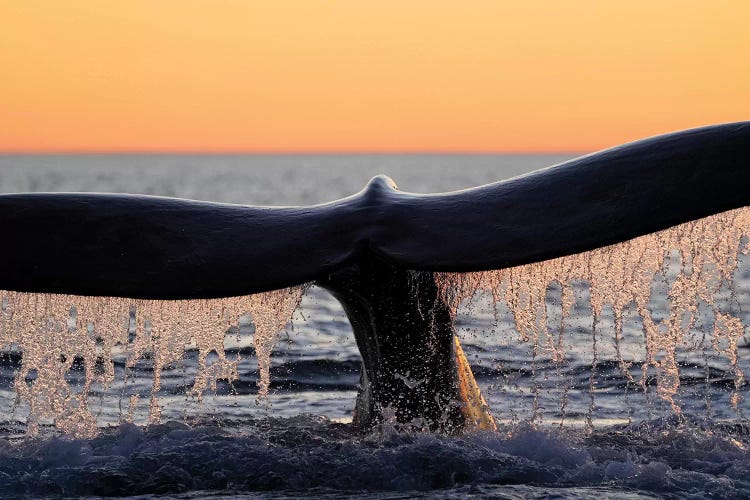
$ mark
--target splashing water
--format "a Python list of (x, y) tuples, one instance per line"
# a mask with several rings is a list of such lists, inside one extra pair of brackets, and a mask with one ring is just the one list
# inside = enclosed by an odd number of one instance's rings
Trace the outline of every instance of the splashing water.
[[(602, 334), (597, 327), (606, 307), (611, 308), (614, 320), (613, 339), (618, 367), (625, 380), (632, 382), (631, 363), (623, 358), (620, 347), (626, 310), (634, 308), (641, 322), (646, 357), (641, 367), (640, 384), (645, 391), (650, 370), (655, 371), (658, 396), (669, 404), (677, 416), (682, 411), (675, 398), (680, 388), (680, 370), (676, 354), (679, 347), (691, 348), (694, 329), (702, 311), (707, 310), (713, 318), (712, 346), (716, 353), (728, 359), (734, 378), (734, 391), (729, 401), (739, 413), (740, 389), (746, 380), (738, 362), (738, 343), (744, 335), (742, 320), (723, 297), (728, 292), (736, 301), (733, 276), (738, 267), (738, 256), (750, 251), (750, 208), (745, 207), (693, 221), (617, 244), (578, 254), (500, 270), (470, 273), (441, 273), (438, 279), (443, 295), (451, 306), (455, 316), (459, 306), (479, 293), (490, 294), (496, 306), (503, 303), (511, 313), (519, 341), (531, 345), (533, 361), (542, 354), (559, 366), (565, 363), (567, 354), (562, 339), (562, 331), (576, 301), (576, 290), (587, 287), (592, 316), (592, 362), (589, 389), (592, 400), (588, 418), (590, 424), (596, 380), (597, 346)], [(649, 306), (660, 278), (668, 283), (668, 315), (658, 319)], [(558, 333), (549, 328), (548, 295), (552, 287), (560, 287), (560, 324)], [(536, 417), (536, 388), (535, 397), (533, 421)]]
[[(133, 368), (142, 359), (149, 358), (154, 362), (148, 422), (159, 423), (161, 412), (157, 395), (161, 387), (161, 372), (165, 367), (182, 359), (186, 349), (193, 346), (198, 352), (198, 367), (189, 394), (200, 400), (205, 390), (221, 379), (236, 380), (239, 355), (234, 359), (227, 359), (224, 345), (227, 330), (238, 323), (240, 317), (249, 313), (255, 325), (254, 344), (260, 370), (259, 393), (261, 400), (268, 396), (270, 356), (280, 330), (288, 323), (302, 296), (303, 288), (298, 287), (247, 296), (208, 300), (159, 301), (100, 297), (84, 297), (55, 294), (36, 294), (1, 291), (2, 308), (0, 338), (0, 350), (15, 349), (22, 353), (22, 364), (15, 377), (14, 384), (18, 400), (28, 405), (27, 433), (34, 435), (42, 421), (51, 421), (62, 432), (78, 437), (92, 437), (97, 434), (96, 419), (88, 406), (88, 396), (92, 385), (98, 382), (104, 390), (115, 380), (114, 350), (124, 349), (127, 354), (125, 368)], [(66, 378), (75, 361), (82, 364), (85, 375), (82, 387), (76, 388)], [(208, 367), (206, 359), (213, 351), (219, 359)], [(129, 416), (139, 399), (133, 396), (130, 401)]]

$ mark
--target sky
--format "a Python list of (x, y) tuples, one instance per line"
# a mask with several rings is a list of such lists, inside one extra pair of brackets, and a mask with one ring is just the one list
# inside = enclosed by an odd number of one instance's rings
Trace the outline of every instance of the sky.
[(744, 0), (564, 0), (271, 0), (47, 0), (0, 0), (0, 152), (558, 152), (587, 152), (652, 135), (709, 124), (750, 119), (750, 1)]

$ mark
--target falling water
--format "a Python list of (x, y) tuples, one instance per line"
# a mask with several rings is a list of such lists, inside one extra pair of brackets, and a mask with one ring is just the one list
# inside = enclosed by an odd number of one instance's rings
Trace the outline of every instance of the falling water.
[[(35, 434), (41, 422), (52, 422), (62, 432), (79, 437), (92, 437), (97, 434), (96, 418), (89, 408), (88, 399), (91, 386), (97, 382), (105, 390), (115, 379), (114, 351), (121, 348), (126, 354), (125, 368), (133, 368), (143, 358), (151, 358), (153, 372), (148, 421), (158, 423), (161, 415), (158, 396), (161, 385), (161, 372), (165, 367), (182, 359), (187, 347), (198, 350), (198, 367), (189, 394), (200, 400), (205, 390), (221, 379), (236, 380), (239, 354), (232, 360), (226, 356), (224, 344), (228, 328), (238, 323), (240, 317), (249, 313), (255, 326), (253, 341), (260, 371), (259, 388), (260, 399), (268, 396), (270, 356), (279, 332), (288, 322), (301, 299), (303, 288), (299, 287), (247, 296), (207, 300), (160, 301), (102, 297), (84, 297), (67, 295), (2, 292), (2, 329), (0, 333), (0, 350), (14, 349), (22, 353), (22, 364), (15, 376), (14, 385), (18, 400), (28, 405), (27, 433)], [(66, 377), (75, 362), (82, 363), (85, 377), (82, 387), (75, 387)], [(128, 413), (131, 417), (139, 398), (131, 397)], [(206, 359), (213, 351), (219, 359), (208, 367)]]
[[(729, 362), (734, 380), (734, 390), (730, 400), (734, 409), (739, 412), (742, 398), (740, 391), (745, 379), (738, 362), (738, 342), (744, 335), (744, 326), (736, 311), (722, 298), (728, 293), (735, 297), (733, 275), (737, 269), (739, 255), (749, 252), (750, 208), (745, 207), (689, 222), (661, 231), (595, 250), (536, 263), (498, 270), (463, 274), (445, 273), (439, 276), (442, 292), (455, 313), (462, 303), (480, 293), (490, 294), (495, 305), (505, 304), (512, 316), (518, 341), (531, 344), (532, 360), (544, 353), (554, 364), (563, 364), (568, 356), (560, 334), (549, 328), (547, 296), (553, 287), (560, 287), (560, 332), (576, 301), (576, 289), (588, 287), (589, 305), (593, 316), (591, 345), (592, 359), (589, 387), (591, 402), (588, 419), (590, 424), (596, 386), (597, 350), (604, 333), (598, 326), (606, 308), (611, 308), (614, 319), (612, 339), (621, 376), (629, 383), (634, 381), (630, 369), (633, 363), (624, 358), (620, 348), (626, 311), (633, 307), (640, 319), (646, 353), (641, 369), (640, 386), (646, 391), (649, 374), (655, 373), (658, 396), (669, 404), (675, 414), (680, 415), (681, 409), (675, 398), (680, 389), (680, 368), (677, 358), (678, 348), (695, 349), (694, 329), (702, 311), (707, 310), (713, 319), (711, 347)], [(649, 305), (661, 279), (667, 282), (668, 315), (657, 318)]]
[[(597, 382), (598, 349), (607, 341), (614, 345), (617, 367), (629, 388), (647, 391), (651, 378), (656, 380), (656, 394), (679, 416), (680, 367), (677, 350), (706, 350), (706, 343), (695, 341), (696, 331), (710, 336), (709, 348), (728, 362), (733, 380), (732, 407), (740, 413), (745, 376), (738, 361), (738, 343), (745, 333), (741, 315), (730, 305), (735, 303), (733, 279), (740, 255), (749, 253), (750, 208), (742, 208), (701, 219), (600, 249), (541, 262), (494, 271), (460, 274), (442, 273), (437, 276), (443, 295), (454, 311), (478, 294), (489, 294), (496, 307), (503, 303), (511, 313), (517, 340), (530, 346), (533, 401), (530, 422), (541, 420), (537, 367), (548, 360), (560, 369), (571, 356), (563, 336), (579, 298), (587, 296), (591, 314), (591, 370), (588, 382), (591, 401), (587, 420), (591, 425)], [(115, 381), (115, 358), (124, 356), (126, 371), (147, 360), (152, 368), (149, 408), (149, 423), (161, 421), (160, 395), (162, 370), (181, 361), (187, 348), (197, 352), (197, 370), (185, 393), (199, 402), (206, 391), (216, 389), (217, 380), (237, 381), (240, 355), (228, 356), (225, 344), (228, 330), (248, 313), (255, 327), (253, 341), (259, 369), (259, 401), (267, 397), (270, 381), (270, 357), (280, 331), (290, 320), (305, 290), (304, 286), (248, 296), (208, 300), (160, 301), (2, 291), (0, 350), (22, 352), (22, 361), (14, 381), (17, 402), (28, 406), (27, 432), (34, 435), (42, 423), (52, 423), (63, 433), (90, 438), (98, 433), (96, 416), (89, 406), (89, 395), (94, 385), (104, 390)], [(626, 358), (620, 347), (630, 310), (639, 317), (646, 354), (640, 365), (640, 378), (634, 377), (635, 360)], [(659, 283), (665, 283), (668, 309), (662, 318), (651, 305), (655, 294), (661, 294)], [(68, 376), (75, 363), (86, 377), (76, 385)], [(131, 419), (140, 397), (131, 396), (123, 420)], [(566, 382), (560, 393), (559, 407), (564, 415), (570, 384)], [(611, 311), (614, 323), (611, 332), (600, 324), (605, 311)], [(550, 311), (549, 295), (556, 295), (559, 311)], [(705, 311), (712, 319), (712, 325), (697, 324)], [(211, 352), (217, 359), (212, 363), (206, 362)]]

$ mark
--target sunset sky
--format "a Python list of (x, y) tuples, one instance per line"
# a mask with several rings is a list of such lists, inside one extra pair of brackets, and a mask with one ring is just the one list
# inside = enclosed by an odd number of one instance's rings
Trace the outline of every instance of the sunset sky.
[(650, 135), (707, 124), (750, 119), (750, 1), (632, 0), (471, 1), (417, 0), (202, 0), (56, 1), (0, 0), (0, 152), (186, 151), (231, 152), (503, 152), (590, 151)]

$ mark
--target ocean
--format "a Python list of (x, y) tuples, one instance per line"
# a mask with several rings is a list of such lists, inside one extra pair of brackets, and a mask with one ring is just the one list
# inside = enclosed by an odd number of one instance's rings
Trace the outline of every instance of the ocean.
[[(737, 344), (739, 359), (735, 366), (715, 345), (705, 313), (676, 350), (680, 389), (669, 402), (656, 388), (658, 376), (640, 371), (648, 356), (641, 322), (633, 307), (625, 308), (622, 335), (615, 341), (615, 313), (609, 308), (594, 325), (587, 285), (577, 286), (571, 318), (561, 318), (561, 288), (552, 283), (546, 292), (547, 324), (565, 356), (562, 362), (521, 337), (511, 311), (484, 293), (462, 304), (454, 324), (477, 381), (500, 427), (499, 433), (481, 432), (456, 437), (401, 431), (387, 422), (369, 435), (357, 434), (350, 425), (359, 379), (360, 358), (349, 323), (340, 305), (328, 292), (313, 286), (307, 290), (290, 324), (281, 333), (271, 358), (271, 384), (268, 399), (258, 397), (258, 363), (252, 353), (253, 325), (247, 318), (226, 332), (226, 356), (238, 360), (238, 381), (221, 381), (200, 400), (189, 393), (197, 367), (197, 352), (191, 349), (162, 371), (161, 423), (147, 425), (152, 371), (147, 358), (131, 369), (124, 361), (115, 362), (115, 381), (108, 389), (93, 387), (88, 404), (100, 427), (99, 436), (84, 439), (61, 435), (48, 425), (35, 437), (26, 436), (27, 405), (17, 394), (14, 378), (24, 359), (13, 344), (4, 346), (0, 360), (0, 497), (130, 496), (188, 498), (412, 498), (554, 498), (750, 497), (750, 437), (745, 416), (750, 409), (743, 380), (738, 384), (737, 371), (748, 372), (746, 337)], [(111, 192), (145, 194), (254, 205), (313, 205), (359, 192), (372, 176), (385, 173), (404, 191), (431, 193), (457, 190), (505, 179), (567, 160), (569, 155), (0, 155), (0, 192)], [(722, 294), (727, 309), (746, 323), (750, 294), (750, 261), (741, 254), (733, 285)], [(668, 317), (669, 266), (654, 282), (649, 307), (656, 321)], [(74, 365), (67, 375), (68, 384), (82, 386), (81, 368)]]

